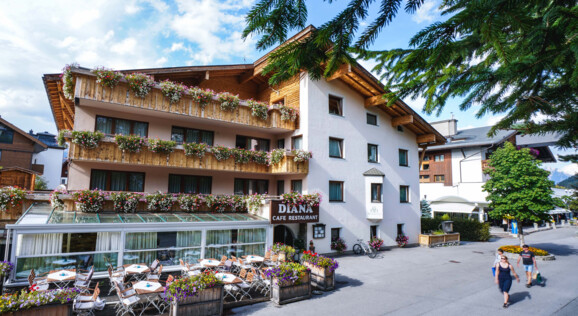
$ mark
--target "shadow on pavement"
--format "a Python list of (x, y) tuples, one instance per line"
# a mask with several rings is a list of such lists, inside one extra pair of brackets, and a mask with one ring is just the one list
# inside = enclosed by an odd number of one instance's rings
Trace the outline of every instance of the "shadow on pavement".
[(574, 248), (567, 245), (564, 245), (552, 243), (538, 243), (536, 244), (531, 244), (530, 246), (546, 250), (552, 253), (556, 256), (569, 256), (578, 254), (578, 250)]
[(527, 298), (530, 300), (533, 299), (528, 291), (523, 291), (525, 292), (519, 292), (510, 294), (510, 304), (513, 305), (523, 301)]
[(339, 274), (337, 274), (336, 277), (335, 282), (335, 286), (336, 290), (338, 290), (342, 288), (353, 287), (357, 287), (362, 285), (364, 284), (360, 280), (351, 278), (347, 276)]

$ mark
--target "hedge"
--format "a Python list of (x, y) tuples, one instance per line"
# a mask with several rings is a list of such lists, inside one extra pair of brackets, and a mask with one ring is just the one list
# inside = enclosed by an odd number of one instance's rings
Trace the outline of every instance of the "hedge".
[[(454, 232), (460, 232), (460, 240), (467, 241), (488, 241), (490, 237), (490, 223), (481, 223), (475, 220), (461, 219), (453, 220), (453, 226)], [(421, 229), (422, 233), (428, 233), (440, 229), (442, 220), (437, 218), (421, 218)]]

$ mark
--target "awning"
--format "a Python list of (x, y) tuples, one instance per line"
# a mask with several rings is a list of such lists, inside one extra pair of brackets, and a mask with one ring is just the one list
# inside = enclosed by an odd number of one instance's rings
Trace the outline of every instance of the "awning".
[(463, 203), (441, 202), (437, 203), (433, 201), (430, 205), (433, 212), (440, 212), (461, 213), (465, 213), (469, 214), (473, 213), (473, 212), (476, 207), (473, 203)]
[(548, 212), (550, 215), (557, 214), (565, 214), (570, 213), (572, 212), (567, 209), (561, 208), (559, 207), (554, 208), (556, 209), (551, 210)]

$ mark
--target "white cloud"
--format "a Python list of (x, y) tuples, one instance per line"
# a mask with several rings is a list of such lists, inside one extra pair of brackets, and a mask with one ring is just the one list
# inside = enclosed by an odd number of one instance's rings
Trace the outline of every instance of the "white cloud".
[(570, 176), (572, 176), (578, 174), (578, 164), (572, 163), (571, 163), (559, 169), (559, 171)]
[(439, 10), (437, 7), (436, 1), (432, 0), (426, 0), (421, 6), (412, 16), (412, 20), (419, 24), (423, 22), (431, 22), (435, 19), (439, 12)]
[(506, 116), (504, 115), (498, 115), (496, 116), (490, 116), (486, 121), (486, 126), (491, 126), (495, 125)]
[(170, 52), (176, 52), (174, 51), (184, 50), (185, 48), (183, 42), (178, 42), (180, 43), (173, 43), (170, 49)]

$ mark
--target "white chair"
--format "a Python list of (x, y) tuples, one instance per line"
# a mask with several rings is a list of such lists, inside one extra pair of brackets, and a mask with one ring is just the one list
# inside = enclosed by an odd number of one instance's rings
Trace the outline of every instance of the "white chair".
[(87, 316), (90, 315), (94, 316), (94, 310), (103, 310), (105, 306), (105, 301), (100, 299), (99, 294), (100, 294), (100, 290), (97, 284), (92, 295), (80, 295), (75, 298), (73, 302), (73, 312), (77, 315)]
[(267, 296), (270, 294), (271, 288), (271, 280), (268, 278), (266, 276), (262, 270), (260, 273), (261, 279), (260, 277), (260, 281), (262, 285), (261, 289), (261, 293)]
[(37, 291), (44, 291), (48, 290), (49, 286), (49, 283), (45, 280), (47, 279), (36, 279), (35, 281), (34, 274), (31, 272), (34, 270), (32, 270), (28, 277), (28, 280), (30, 288), (33, 288)]
[[(134, 290), (135, 289), (129, 288), (123, 292), (117, 285), (116, 290), (118, 299), (116, 315), (125, 316), (123, 315), (132, 314), (133, 316), (137, 316), (134, 312), (134, 306), (140, 302), (140, 299)], [(129, 294), (127, 293), (134, 292), (134, 294)]]
[(77, 274), (75, 278), (74, 287), (79, 288), (81, 292), (82, 293), (86, 293), (90, 290), (90, 286), (91, 280), (95, 269), (91, 269), (86, 275), (81, 274)]
[(163, 265), (160, 265), (157, 271), (152, 271), (147, 274), (147, 280), (152, 281), (158, 281), (160, 278), (162, 273)]
[(124, 277), (125, 275), (124, 270), (121, 266), (121, 268), (116, 270), (113, 270), (112, 266), (108, 266), (108, 271), (110, 284), (110, 288), (108, 294), (109, 295), (114, 290), (115, 286), (115, 282), (118, 283), (123, 283), (124, 281)]

